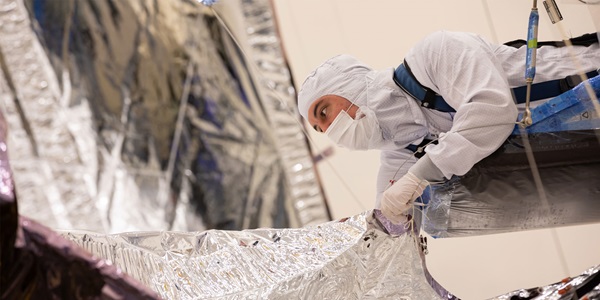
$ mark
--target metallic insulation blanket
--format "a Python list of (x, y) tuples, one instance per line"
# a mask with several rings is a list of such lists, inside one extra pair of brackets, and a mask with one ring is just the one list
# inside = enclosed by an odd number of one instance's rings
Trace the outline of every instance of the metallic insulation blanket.
[[(62, 236), (88, 250), (94, 255), (111, 261), (125, 272), (137, 279), (166, 299), (459, 299), (436, 281), (427, 270), (421, 242), (414, 233), (418, 230), (408, 225), (396, 225), (386, 220), (378, 209), (350, 217), (300, 229), (261, 229), (238, 231), (211, 230), (204, 232), (137, 232), (107, 235), (70, 231), (61, 232)], [(535, 299), (540, 300), (600, 299), (600, 264), (576, 276), (560, 280), (545, 286), (519, 289), (488, 299), (493, 300)]]
[[(16, 188), (21, 198), (19, 209), (22, 214), (53, 228), (112, 233), (145, 230), (167, 230), (196, 231), (210, 229), (236, 230), (256, 227), (290, 228), (330, 221), (329, 213), (321, 191), (306, 141), (294, 111), (287, 110), (285, 103), (294, 103), (295, 93), (276, 31), (269, 1), (233, 1), (214, 6), (221, 11), (239, 12), (228, 16), (246, 30), (234, 32), (252, 58), (245, 58), (213, 10), (195, 1), (128, 1), (88, 0), (80, 1), (0, 0), (0, 57), (3, 63), (0, 78), (0, 97), (9, 132), (8, 137)], [(251, 72), (251, 65), (258, 65), (261, 73)]]
[(425, 299), (454, 298), (431, 278), (424, 267), (422, 254), (416, 236), (409, 231), (398, 236), (388, 234), (370, 211), (353, 217), (298, 229), (261, 229), (238, 231), (211, 230), (204, 232), (141, 232), (106, 235), (69, 231), (61, 234), (98, 256), (111, 260), (124, 271), (145, 284), (166, 299)]
[(0, 234), (0, 299), (143, 299), (152, 300), (159, 299), (158, 295), (147, 287), (135, 280), (107, 261), (93, 255), (62, 237), (57, 233), (42, 225), (18, 214), (18, 208), (12, 172), (9, 161), (8, 148), (5, 142), (7, 130), (4, 115), (0, 110)]
[(516, 300), (520, 299), (545, 300), (557, 300), (584, 299), (591, 300), (600, 299), (600, 264), (586, 270), (581, 274), (577, 276), (566, 278), (558, 282), (549, 285), (526, 289), (522, 289), (514, 291), (489, 299), (490, 300)]

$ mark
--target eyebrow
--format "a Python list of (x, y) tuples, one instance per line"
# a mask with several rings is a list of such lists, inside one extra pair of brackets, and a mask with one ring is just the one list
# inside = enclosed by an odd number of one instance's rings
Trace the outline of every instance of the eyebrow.
[[(317, 117), (317, 112), (319, 105), (320, 107), (321, 102), (320, 102), (316, 104), (313, 111), (313, 115), (316, 120)], [(318, 132), (318, 130), (319, 132), (318, 127), (316, 123), (314, 126), (313, 124), (313, 129)]]

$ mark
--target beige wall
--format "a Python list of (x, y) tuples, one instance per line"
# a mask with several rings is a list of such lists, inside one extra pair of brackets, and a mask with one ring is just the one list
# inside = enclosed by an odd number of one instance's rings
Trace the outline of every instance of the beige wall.
[[(474, 1), (470, 0), (416, 0), (412, 1), (392, 0), (363, 1), (355, 0), (273, 0), (284, 45), (297, 87), (312, 69), (331, 56), (342, 53), (352, 54), (376, 69), (398, 65), (411, 45), (430, 32), (441, 29), (476, 32), (498, 42), (526, 38), (528, 17), (533, 1), (515, 0)], [(442, 285), (463, 299), (484, 299), (518, 289), (550, 284), (570, 275), (575, 275), (600, 262), (600, 224), (593, 225), (465, 238), (430, 240), (429, 245), (428, 265), (433, 275)], [(379, 162), (378, 151), (352, 152), (337, 148), (324, 137), (310, 132), (315, 154), (330, 147), (335, 147), (334, 155), (319, 164), (318, 168), (334, 218), (354, 215), (372, 208), (374, 202), (376, 174)], [(567, 34), (574, 36), (584, 33), (596, 31), (594, 21), (600, 20), (600, 5), (587, 6), (575, 0), (557, 0), (564, 18), (561, 23)], [(562, 40), (560, 30), (550, 22), (540, 0), (539, 40)]]

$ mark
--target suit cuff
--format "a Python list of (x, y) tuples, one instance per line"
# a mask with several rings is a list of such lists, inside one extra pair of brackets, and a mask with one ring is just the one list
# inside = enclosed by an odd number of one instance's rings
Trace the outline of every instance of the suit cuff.
[(420, 158), (408, 171), (412, 173), (419, 178), (426, 180), (430, 182), (442, 181), (444, 180), (444, 176), (442, 172), (433, 162), (428, 156), (430, 155), (426, 154)]

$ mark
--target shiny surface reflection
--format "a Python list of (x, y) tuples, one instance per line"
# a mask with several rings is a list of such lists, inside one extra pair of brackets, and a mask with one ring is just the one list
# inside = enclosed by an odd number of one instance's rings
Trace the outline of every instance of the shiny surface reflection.
[[(145, 284), (167, 299), (444, 299), (456, 299), (432, 279), (424, 265), (424, 258), (414, 233), (403, 226), (383, 226), (374, 216), (372, 210), (352, 217), (298, 229), (261, 229), (238, 231), (211, 230), (204, 232), (144, 232), (103, 235), (81, 232), (63, 232), (62, 235), (98, 256), (111, 260), (124, 271)], [(387, 234), (387, 228), (399, 233)]]
[[(329, 215), (316, 178), (306, 142), (299, 125), (283, 103), (293, 101), (295, 95), (270, 15), (269, 1), (229, 2), (219, 9), (241, 11), (245, 27), (255, 29), (244, 33), (254, 61), (247, 61), (208, 7), (193, 1), (30, 1), (2, 0), (0, 4), (1, 44), (4, 76), (0, 81), (5, 114), (9, 128), (9, 143), (13, 153), (11, 161), (20, 198), (20, 212), (52, 228), (115, 232), (142, 230), (185, 230), (297, 227), (329, 220)], [(250, 72), (250, 62), (267, 71), (258, 74)]]

